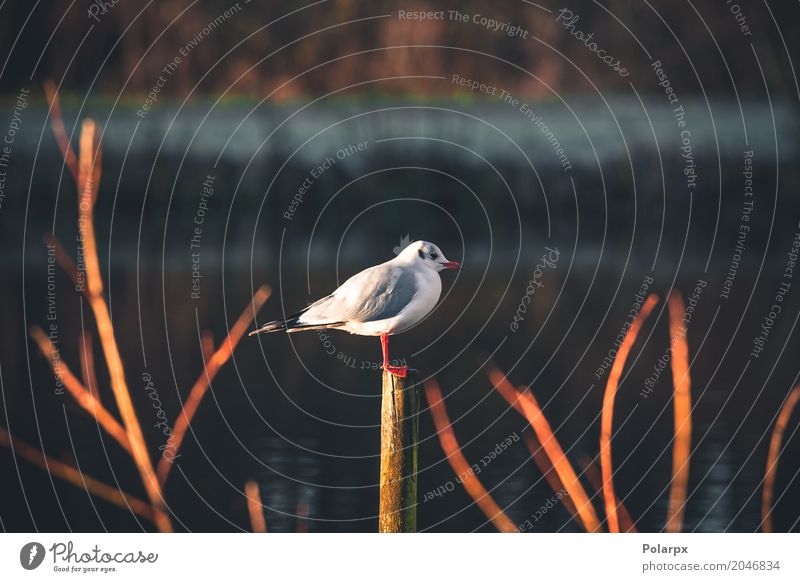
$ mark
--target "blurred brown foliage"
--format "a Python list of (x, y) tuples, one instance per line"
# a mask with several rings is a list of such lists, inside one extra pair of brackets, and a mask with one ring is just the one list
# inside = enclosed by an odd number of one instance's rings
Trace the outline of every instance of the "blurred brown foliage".
[[(564, 4), (539, 3), (553, 13), (521, 0), (502, 2), (470, 0), (436, 2), (384, 0), (364, 2), (333, 0), (312, 5), (295, 1), (251, 2), (228, 0), (133, 2), (122, 0), (92, 20), (86, 10), (91, 3), (67, 3), (45, 0), (32, 7), (27, 3), (12, 3), (0, 23), (5, 55), (16, 42), (0, 86), (1, 91), (12, 92), (32, 77), (62, 79), (61, 90), (114, 95), (149, 93), (164, 67), (208, 25), (233, 6), (237, 13), (221, 22), (190, 51), (167, 81), (161, 95), (230, 94), (263, 97), (274, 91), (273, 99), (316, 96), (359, 82), (356, 92), (388, 95), (445, 96), (462, 89), (441, 81), (421, 78), (371, 82), (385, 77), (458, 75), (497, 84), (517, 95), (542, 96), (554, 92), (592, 93), (597, 89), (627, 91), (629, 81), (643, 92), (658, 90), (643, 47), (668, 67), (676, 91), (687, 93), (732, 93), (734, 80), (739, 95), (763, 95), (763, 81), (755, 69), (751, 41), (755, 46), (773, 95), (794, 93), (794, 81), (785, 74), (788, 54), (797, 54), (797, 38), (791, 32), (800, 18), (800, 3), (742, 4), (752, 36), (745, 37), (725, 4), (715, 0), (644, 2), (609, 0), (602, 5), (586, 0)], [(398, 19), (398, 10), (454, 10), (507, 22), (529, 31), (528, 39), (512, 38), (473, 23), (444, 20), (420, 22)], [(632, 73), (628, 78), (619, 77), (555, 21), (555, 14), (564, 5), (580, 16), (579, 29), (593, 34), (601, 48), (623, 60)], [(521, 67), (542, 81), (514, 68)]]

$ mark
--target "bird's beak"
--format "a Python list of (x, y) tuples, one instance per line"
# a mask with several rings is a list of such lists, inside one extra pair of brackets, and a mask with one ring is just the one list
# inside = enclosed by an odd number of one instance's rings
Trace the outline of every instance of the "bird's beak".
[(442, 263), (442, 265), (445, 269), (460, 270), (461, 266), (459, 262), (452, 261), (449, 261)]

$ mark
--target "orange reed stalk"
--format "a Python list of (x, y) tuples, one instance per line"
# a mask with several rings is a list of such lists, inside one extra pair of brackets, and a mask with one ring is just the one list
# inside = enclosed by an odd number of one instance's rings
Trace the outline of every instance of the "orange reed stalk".
[(674, 434), (672, 476), (665, 531), (674, 533), (682, 531), (689, 477), (692, 423), (691, 418), (691, 384), (689, 366), (689, 350), (686, 335), (687, 331), (682, 321), (685, 313), (685, 305), (679, 292), (672, 292), (668, 298), (668, 305), (672, 353), (671, 364), (674, 389)]
[(35, 447), (16, 438), (12, 440), (10, 433), (6, 429), (0, 428), (0, 444), (10, 448), (13, 453), (45, 470), (45, 471), (120, 507), (130, 511), (152, 522), (155, 520), (153, 508), (147, 503), (120, 490), (110, 486), (84, 474), (80, 470), (46, 455)]
[(614, 491), (611, 446), (611, 442), (613, 426), (613, 407), (620, 378), (627, 358), (641, 327), (658, 301), (657, 295), (651, 294), (646, 300), (627, 332), (620, 346), (609, 374), (603, 401), (601, 422), (600, 451), (601, 470), (603, 481), (602, 486), (609, 531), (613, 533), (619, 533), (619, 522), (617, 512), (616, 496)]
[(93, 347), (91, 333), (85, 332), (81, 334), (79, 342), (79, 356), (81, 364), (81, 369), (83, 384), (91, 394), (95, 395), (97, 392), (97, 382), (95, 370)]
[(258, 484), (253, 479), (246, 482), (244, 490), (245, 492), (252, 531), (255, 533), (267, 533), (266, 521), (263, 513), (264, 507), (262, 501)]
[(165, 508), (161, 489), (131, 399), (125, 378), (124, 367), (120, 356), (108, 307), (103, 296), (103, 285), (98, 256), (94, 225), (93, 209), (99, 189), (102, 153), (95, 122), (89, 118), (82, 122), (77, 163), (64, 127), (57, 93), (52, 83), (45, 86), (47, 98), (51, 107), (51, 126), (67, 166), (75, 179), (78, 192), (78, 227), (83, 252), (85, 279), (64, 260), (66, 256), (62, 249), (60, 262), (86, 296), (95, 318), (101, 344), (111, 379), (111, 387), (127, 434), (131, 455), (153, 508), (155, 523), (160, 532), (172, 532), (172, 525)]
[[(211, 383), (223, 365), (227, 362), (240, 340), (251, 324), (255, 315), (271, 295), (271, 290), (266, 284), (257, 290), (250, 303), (240, 315), (226, 337), (208, 361), (204, 361), (204, 369), (193, 386), (183, 406), (182, 412), (178, 415), (171, 434), (175, 444), (173, 454), (179, 450), (190, 423)], [(159, 480), (162, 485), (166, 482), (173, 463), (163, 454), (159, 461), (157, 471)], [(203, 352), (207, 349), (204, 342)]]
[(432, 379), (425, 383), (425, 394), (443, 451), (454, 472), (461, 477), (462, 484), (467, 492), (490, 521), (502, 532), (508, 533), (519, 531), (516, 526), (496, 503), (472, 470), (470, 465), (464, 456), (454, 434), (438, 383)]
[(772, 507), (774, 496), (774, 489), (778, 463), (784, 433), (793, 411), (800, 399), (800, 384), (790, 392), (783, 405), (776, 421), (771, 437), (765, 473), (761, 507), (762, 521), (762, 530), (769, 533), (773, 532)]
[(507, 402), (523, 414), (533, 429), (559, 479), (575, 506), (584, 528), (588, 532), (596, 532), (601, 531), (600, 521), (578, 477), (559, 443), (533, 394), (529, 389), (521, 393), (509, 382), (505, 374), (495, 367), (489, 367), (488, 372), (490, 380), (497, 391), (504, 397)]
[[(602, 494), (602, 481), (600, 472), (595, 462), (585, 457), (578, 460), (581, 467), (586, 478), (595, 490), (598, 495)], [(620, 526), (621, 531), (627, 533), (637, 533), (635, 523), (623, 503), (617, 499), (615, 501), (618, 511)]]
[[(553, 466), (535, 435), (528, 432), (523, 433), (524, 440), (535, 463), (544, 477), (548, 484), (555, 493), (566, 489), (554, 469)], [(568, 494), (561, 499), (563, 505), (578, 524), (583, 525), (573, 502)]]
[(60, 357), (56, 348), (49, 338), (41, 328), (35, 326), (31, 328), (30, 334), (49, 363), (54, 374), (69, 392), (80, 406), (93, 416), (106, 432), (114, 438), (126, 452), (131, 453), (131, 448), (127, 433), (114, 417), (102, 404), (96, 397), (93, 392), (86, 388), (70, 370), (67, 365)]
[(67, 167), (72, 174), (74, 179), (78, 179), (78, 162), (74, 152), (70, 144), (69, 137), (66, 131), (57, 94), (57, 87), (53, 81), (47, 80), (44, 85), (46, 99), (50, 107), (51, 125), (58, 145)]

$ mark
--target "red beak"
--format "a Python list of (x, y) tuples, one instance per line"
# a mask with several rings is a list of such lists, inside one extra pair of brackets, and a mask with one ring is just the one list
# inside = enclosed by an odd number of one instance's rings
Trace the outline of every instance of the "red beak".
[(460, 268), (460, 263), (458, 262), (453, 261), (450, 261), (442, 263), (443, 267), (447, 269), (459, 270)]

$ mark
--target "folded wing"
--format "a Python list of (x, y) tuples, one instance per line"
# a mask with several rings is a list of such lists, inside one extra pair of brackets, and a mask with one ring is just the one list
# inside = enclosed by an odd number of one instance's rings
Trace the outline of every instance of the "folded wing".
[(310, 305), (298, 318), (298, 323), (305, 325), (318, 325), (337, 322), (356, 322), (363, 323), (388, 319), (396, 316), (410, 303), (417, 292), (417, 282), (413, 271), (386, 264), (382, 264), (365, 270), (351, 277), (330, 295)]

